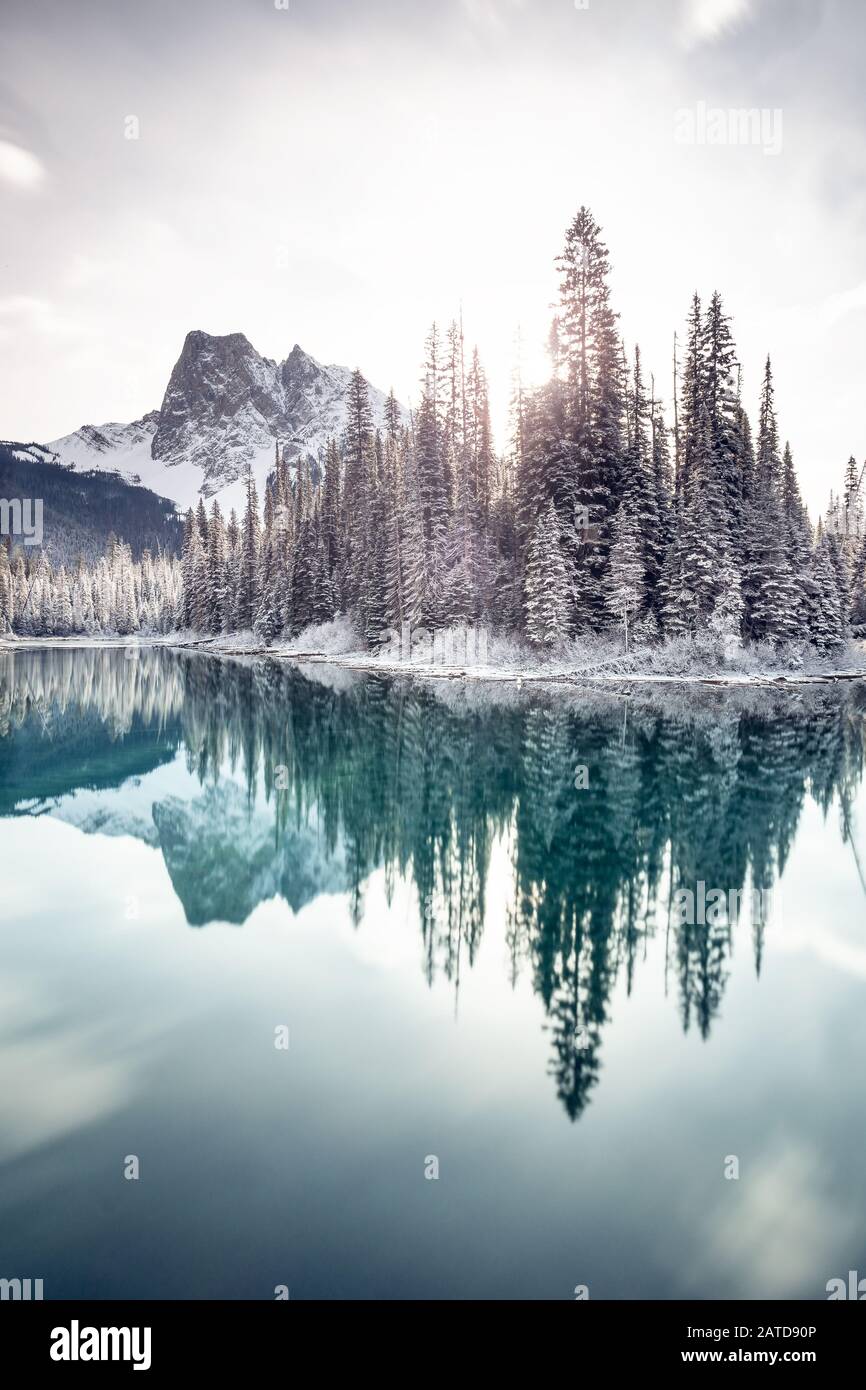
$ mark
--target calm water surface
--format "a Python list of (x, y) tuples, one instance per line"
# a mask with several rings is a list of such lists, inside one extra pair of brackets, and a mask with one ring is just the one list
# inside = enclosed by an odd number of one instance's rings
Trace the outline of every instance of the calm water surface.
[[(0, 1277), (43, 1277), (46, 1297), (271, 1298), (285, 1284), (293, 1297), (570, 1297), (584, 1284), (592, 1297), (825, 1297), (826, 1280), (865, 1268), (866, 895), (858, 862), (866, 862), (865, 691), (824, 688), (776, 696), (711, 692), (593, 697), (405, 682), (183, 654), (65, 650), (0, 656)], [(681, 894), (702, 882), (732, 904), (691, 922)], [(137, 1182), (123, 1176), (130, 1155), (141, 1165)]]

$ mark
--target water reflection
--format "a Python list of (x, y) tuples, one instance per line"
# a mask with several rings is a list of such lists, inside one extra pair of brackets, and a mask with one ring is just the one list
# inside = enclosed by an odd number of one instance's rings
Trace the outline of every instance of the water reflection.
[[(631, 991), (651, 937), (663, 935), (668, 1002), (679, 1010), (682, 1027), (707, 1037), (720, 1011), (734, 938), (748, 936), (757, 973), (765, 952), (765, 925), (725, 912), (704, 921), (681, 922), (674, 908), (678, 891), (702, 882), (730, 894), (771, 890), (783, 871), (807, 797), (838, 820), (838, 834), (856, 856), (851, 811), (863, 769), (866, 693), (861, 685), (783, 692), (714, 690), (580, 697), (559, 689), (545, 693), (352, 676), (322, 667), (302, 673), (277, 662), (239, 662), (146, 649), (130, 661), (120, 651), (54, 651), (0, 654), (0, 816), (55, 814), (74, 819), (85, 832), (134, 835), (159, 848), (188, 924), (244, 923), (260, 902), (281, 897), (296, 912), (323, 893), (348, 894), (354, 923), (363, 931), (365, 890), (374, 871), (384, 870), (388, 902), (402, 877), (415, 885), (421, 962), (429, 982), (441, 972), (458, 992), (462, 970), (471, 970), (486, 926), (493, 850), (501, 842), (509, 867), (507, 937), (512, 977), (527, 973), (547, 1015), (556, 1092), (571, 1119), (579, 1117), (599, 1080), (603, 1037), (618, 979)], [(199, 793), (111, 811), (97, 798), (76, 811), (82, 793), (129, 786), (180, 755), (195, 778)]]

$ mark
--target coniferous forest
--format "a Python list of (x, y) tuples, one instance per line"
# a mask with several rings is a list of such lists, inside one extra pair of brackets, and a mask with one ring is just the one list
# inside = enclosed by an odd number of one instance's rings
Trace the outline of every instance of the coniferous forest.
[(0, 545), (0, 630), (29, 634), (192, 630), (210, 634), (252, 631), (264, 646), (345, 614), (352, 618), (361, 642), (374, 649), (403, 624), (434, 630), (469, 623), (524, 637), (536, 648), (554, 651), (585, 635), (619, 631), (626, 646), (689, 638), (716, 640), (721, 655), (744, 643), (810, 644), (821, 654), (831, 653), (866, 616), (866, 547), (858, 465), (850, 458), (842, 492), (814, 528), (801, 499), (791, 448), (779, 431), (769, 355), (752, 417), (741, 394), (741, 370), (731, 323), (720, 294), (691, 299), (684, 336), (674, 337), (672, 409), (665, 413), (656, 377), (647, 371), (638, 346), (628, 352), (611, 298), (609, 253), (593, 215), (583, 207), (568, 228), (558, 261), (559, 297), (549, 336), (550, 379), (530, 390), (515, 371), (508, 441), (495, 448), (485, 372), (477, 351), (467, 352), (460, 323), (430, 329), (425, 345), (420, 401), (408, 416), (391, 394), (384, 429), (374, 428), (367, 383), (359, 370), (351, 378), (343, 437), (330, 439), (323, 461), (296, 460), (278, 443), (262, 506), (250, 473), (244, 515), (223, 515), (217, 500), (187, 513), (181, 558), (145, 553), (139, 561), (117, 540), (98, 564), (54, 573), (44, 553), (31, 560)]

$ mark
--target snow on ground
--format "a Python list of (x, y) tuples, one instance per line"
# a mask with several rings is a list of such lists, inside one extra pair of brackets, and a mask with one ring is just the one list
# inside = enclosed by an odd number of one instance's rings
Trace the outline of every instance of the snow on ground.
[(329, 665), (357, 671), (435, 679), (548, 684), (565, 684), (572, 687), (624, 684), (798, 685), (866, 679), (866, 642), (854, 641), (830, 659), (796, 649), (778, 654), (764, 647), (744, 648), (726, 664), (703, 643), (671, 642), (625, 654), (616, 640), (607, 638), (572, 644), (570, 650), (548, 657), (513, 639), (491, 638), (486, 662), (440, 663), (419, 655), (405, 661), (364, 650), (350, 620), (343, 617), (309, 628), (296, 637), (264, 647), (251, 631), (212, 637), (190, 631), (150, 637), (0, 638), (0, 650), (24, 650), (33, 648), (120, 647), (161, 646), (197, 650), (223, 656), (260, 657), (292, 661), (300, 665)]

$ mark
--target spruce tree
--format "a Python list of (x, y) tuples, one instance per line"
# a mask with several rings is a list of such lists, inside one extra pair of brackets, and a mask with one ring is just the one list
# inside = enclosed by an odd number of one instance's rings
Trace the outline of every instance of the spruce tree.
[[(551, 421), (550, 432), (558, 442), (549, 459), (548, 495), (554, 496), (570, 557), (575, 601), (574, 620), (577, 627), (601, 627), (605, 618), (602, 579), (610, 544), (610, 522), (621, 498), (624, 440), (624, 386), (616, 315), (611, 308), (608, 282), (609, 256), (598, 225), (587, 207), (582, 207), (566, 232), (564, 248), (557, 262), (560, 276), (558, 335), (568, 399), (563, 430)], [(578, 510), (593, 529), (593, 546), (587, 547), (573, 529)]]
[(213, 634), (218, 634), (228, 629), (226, 609), (226, 571), (227, 539), (221, 511), (218, 502), (214, 499), (208, 524), (207, 573), (207, 591), (205, 609), (205, 630)]
[(753, 490), (748, 518), (748, 553), (751, 587), (748, 623), (752, 637), (776, 643), (793, 640), (802, 634), (802, 606), (790, 555), (788, 551), (783, 496), (783, 467), (778, 445), (778, 429), (775, 410), (772, 367), (769, 355), (766, 360), (759, 405), (759, 426), (755, 462)]
[(11, 630), (14, 616), (12, 574), (9, 562), (9, 553), (5, 538), (0, 538), (0, 635), (8, 634)]
[(810, 566), (806, 588), (806, 623), (809, 639), (821, 654), (832, 652), (844, 642), (845, 624), (843, 596), (840, 591), (837, 568), (832, 558), (830, 540), (825, 531), (816, 545)]
[(626, 652), (628, 648), (629, 625), (641, 610), (646, 599), (646, 571), (644, 561), (644, 541), (640, 518), (629, 500), (624, 500), (614, 518), (612, 529), (612, 542), (605, 580), (605, 600), (608, 611), (614, 620), (622, 623)]
[(235, 617), (236, 626), (240, 630), (248, 630), (252, 628), (261, 596), (259, 578), (260, 523), (256, 485), (251, 470), (247, 471), (246, 504), (240, 540), (237, 577), (237, 601)]
[[(661, 492), (661, 479), (657, 473), (650, 440), (650, 410), (642, 377), (640, 349), (635, 347), (633, 383), (629, 399), (628, 420), (628, 441), (624, 461), (622, 493), (630, 521), (636, 526), (639, 539), (639, 553), (643, 573), (641, 607), (657, 609), (657, 591), (663, 565), (666, 547), (661, 513), (666, 501)], [(606, 588), (606, 602), (610, 592), (609, 584)], [(609, 563), (613, 564), (613, 550)]]
[(555, 506), (551, 499), (536, 522), (529, 548), (525, 581), (525, 616), (527, 637), (535, 644), (552, 647), (564, 641), (568, 637), (570, 585), (567, 566), (561, 550), (559, 522)]
[(740, 458), (739, 424), (740, 410), (735, 387), (736, 353), (729, 318), (724, 312), (720, 293), (714, 292), (707, 307), (702, 331), (702, 382), (710, 440), (712, 466), (717, 475), (723, 503), (724, 522), (730, 538), (738, 537), (742, 526), (744, 498)]
[(812, 528), (802, 501), (789, 443), (786, 442), (782, 460), (781, 505), (785, 535), (785, 549), (793, 587), (798, 627), (806, 620), (806, 602), (805, 581), (810, 565), (813, 546)]

